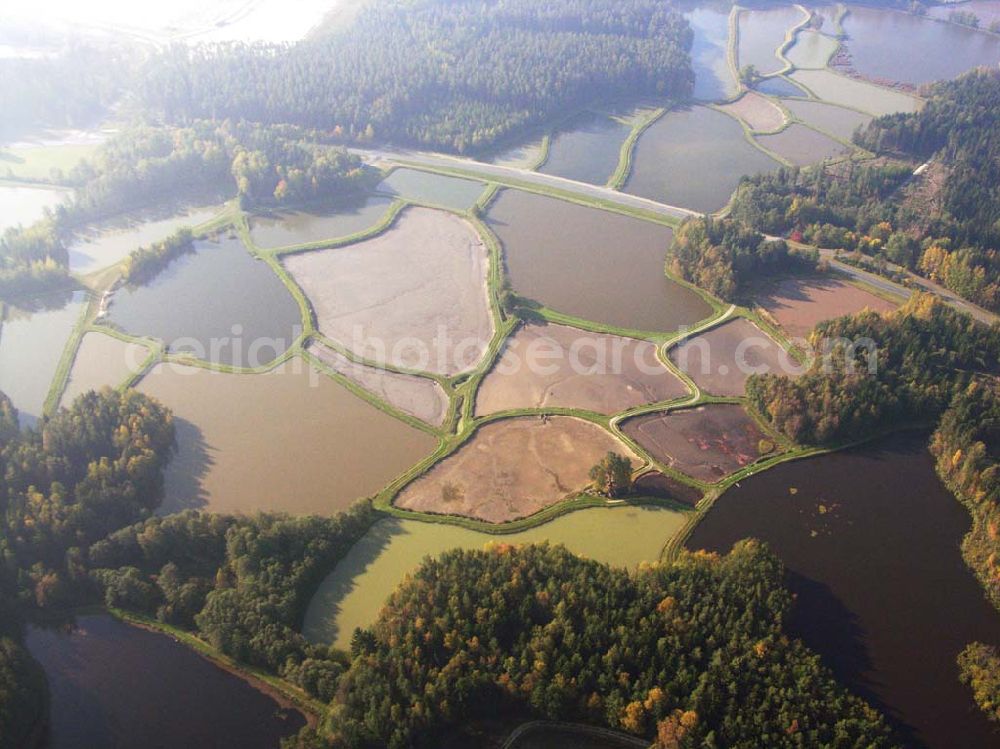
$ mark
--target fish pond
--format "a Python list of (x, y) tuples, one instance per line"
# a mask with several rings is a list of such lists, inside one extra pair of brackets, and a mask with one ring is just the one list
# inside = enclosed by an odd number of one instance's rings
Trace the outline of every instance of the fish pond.
[(622, 145), (631, 131), (631, 125), (620, 119), (603, 113), (585, 112), (572, 120), (552, 136), (547, 159), (540, 172), (578, 181), (601, 185), (607, 182), (618, 166)]
[(1000, 61), (1000, 36), (989, 34), (956, 24), (944, 23), (903, 12), (857, 6), (851, 6), (842, 24), (848, 36), (846, 43), (853, 67), (862, 74), (876, 79), (902, 82), (916, 85), (936, 80), (953, 78), (977, 66), (995, 67)]
[(513, 190), (504, 190), (490, 206), (487, 223), (502, 241), (505, 263), (513, 288), (522, 295), (559, 312), (623, 328), (650, 331), (675, 331), (680, 325), (690, 325), (711, 315), (711, 308), (696, 293), (664, 277), (664, 261), (673, 234), (667, 226), (546, 197)]
[(436, 556), (453, 548), (480, 549), (491, 542), (516, 544), (549, 542), (563, 544), (573, 553), (613, 565), (633, 567), (644, 561), (657, 561), (665, 544), (682, 526), (688, 517), (687, 513), (666, 508), (622, 506), (610, 508), (595, 508), (576, 511), (529, 530), (499, 536), (480, 533), (457, 526), (391, 518), (380, 521), (361, 539), (323, 582), (310, 603), (305, 618), (304, 633), (312, 642), (328, 643), (347, 649), (354, 628), (371, 626), (391, 592), (429, 556)]
[(192, 749), (238, 746), (242, 749), (274, 749), (284, 737), (292, 736), (306, 724), (302, 714), (277, 702), (234, 675), (220, 669), (190, 649), (167, 636), (127, 625), (106, 614), (80, 616), (73, 625), (56, 628), (28, 627), (26, 645), (32, 656), (40, 663), (47, 677), (51, 703), (47, 749), (92, 749), (96, 747), (186, 747)]
[(376, 493), (400, 474), (433, 452), (438, 439), (389, 415), (296, 358), (265, 374), (235, 375), (175, 364), (159, 364), (139, 383), (139, 389), (161, 401), (174, 412), (178, 450), (166, 471), (166, 498), (160, 512), (168, 513), (190, 508), (221, 512), (283, 511), (292, 513), (331, 515), (346, 508), (355, 500)]
[(406, 168), (400, 168), (395, 170), (376, 187), (377, 191), (389, 195), (458, 211), (464, 211), (471, 208), (486, 188), (485, 184), (477, 181), (447, 176)]
[(692, 65), (695, 75), (694, 98), (705, 101), (716, 101), (728, 99), (736, 94), (738, 87), (728, 61), (729, 12), (727, 7), (700, 6), (683, 14), (692, 28), (693, 38), (691, 53)]
[(111, 298), (108, 317), (109, 322), (133, 335), (160, 338), (172, 351), (190, 354), (196, 358), (231, 366), (262, 366), (284, 353), (301, 333), (302, 321), (299, 306), (268, 263), (253, 258), (237, 238), (225, 238), (219, 241), (197, 241), (194, 250), (173, 261), (148, 284), (139, 287), (123, 286)]
[(164, 239), (183, 227), (194, 227), (214, 218), (222, 209), (215, 207), (209, 207), (189, 210), (163, 219), (128, 223), (124, 225), (109, 225), (90, 235), (82, 237), (69, 246), (69, 262), (71, 272), (82, 274), (91, 273), (122, 261), (133, 251)]
[(72, 331), (80, 319), (85, 305), (86, 292), (77, 292), (49, 295), (36, 299), (33, 309), (29, 312), (8, 306), (0, 331), (0, 390), (6, 394), (18, 410), (22, 426), (33, 425), (42, 415), (43, 406)]
[(624, 188), (628, 193), (701, 212), (713, 212), (725, 207), (742, 176), (778, 169), (779, 163), (749, 142), (740, 123), (724, 113), (702, 106), (673, 110), (653, 124), (642, 134), (637, 142), (632, 172)]
[(330, 208), (319, 210), (288, 211), (267, 215), (254, 216), (250, 221), (250, 232), (253, 243), (259, 247), (269, 249), (317, 242), (349, 236), (372, 228), (382, 221), (393, 202), (393, 198), (379, 195), (362, 195), (338, 203)]
[(786, 36), (792, 28), (806, 19), (806, 16), (796, 5), (762, 9), (740, 11), (738, 29), (738, 68), (743, 68), (752, 64), (762, 76), (778, 72), (786, 67), (786, 63), (777, 57), (777, 49), (785, 42)]
[(990, 606), (974, 576), (963, 562), (959, 547), (971, 521), (966, 511), (938, 480), (924, 435), (898, 437), (864, 448), (785, 464), (740, 482), (721, 497), (687, 542), (688, 548), (727, 552), (736, 540), (754, 536), (766, 542), (788, 568), (787, 584), (797, 597), (790, 623), (791, 635), (801, 637), (834, 671), (836, 676), (889, 715), (900, 728), (904, 745), (934, 749), (999, 746), (1000, 733), (974, 705), (971, 690), (958, 682), (957, 654), (971, 641), (1000, 645), (1000, 614)]
[(20, 225), (25, 227), (29, 226), (43, 217), (46, 208), (54, 208), (66, 199), (68, 192), (62, 189), (15, 185), (0, 185), (0, 233), (11, 227)]

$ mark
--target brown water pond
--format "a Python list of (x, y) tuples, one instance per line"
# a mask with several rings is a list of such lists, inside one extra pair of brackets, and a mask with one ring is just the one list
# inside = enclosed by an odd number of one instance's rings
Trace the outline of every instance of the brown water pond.
[(664, 261), (673, 234), (669, 227), (548, 197), (505, 189), (491, 205), (487, 222), (503, 243), (505, 265), (515, 291), (554, 310), (589, 320), (635, 330), (673, 331), (682, 325), (690, 325), (711, 314), (711, 309), (696, 293), (664, 277)]
[(105, 614), (80, 616), (72, 628), (48, 629), (29, 627), (26, 646), (46, 672), (52, 703), (47, 749), (94, 749), (98, 747), (149, 747), (199, 749), (238, 745), (241, 749), (277, 749), (281, 739), (297, 732), (306, 723), (301, 713), (284, 707), (237, 677), (211, 664), (193, 651), (166, 636), (132, 627)]
[(903, 436), (855, 450), (785, 464), (741, 482), (726, 492), (695, 530), (687, 546), (726, 552), (740, 538), (755, 537), (764, 540), (789, 568), (788, 584), (797, 597), (790, 629), (821, 655), (839, 679), (890, 714), (900, 728), (906, 745), (939, 749), (1000, 747), (1000, 732), (976, 709), (970, 690), (959, 683), (955, 657), (972, 640), (1000, 645), (1000, 615), (988, 603), (975, 578), (963, 561), (958, 546), (971, 525), (967, 512), (937, 479), (924, 436)]

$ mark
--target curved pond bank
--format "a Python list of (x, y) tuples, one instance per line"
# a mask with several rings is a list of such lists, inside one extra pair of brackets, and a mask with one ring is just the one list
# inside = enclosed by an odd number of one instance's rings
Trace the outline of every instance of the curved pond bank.
[(789, 568), (788, 585), (798, 598), (789, 628), (822, 656), (840, 680), (886, 712), (898, 726), (906, 745), (942, 749), (1000, 746), (1000, 731), (975, 707), (970, 690), (958, 683), (957, 655), (971, 640), (1000, 644), (1000, 614), (990, 606), (976, 580), (961, 558), (959, 545), (971, 522), (966, 511), (937, 479), (924, 435), (897, 436), (869, 447), (785, 464), (743, 481), (720, 498), (688, 542), (688, 548), (728, 551), (734, 542), (749, 535), (766, 541)]
[(73, 630), (55, 630), (30, 627), (26, 638), (29, 651), (41, 664), (47, 676), (51, 697), (51, 718), (47, 749), (92, 749), (96, 747), (184, 747), (188, 749), (208, 749), (233, 745), (246, 749), (277, 749), (282, 738), (293, 734), (305, 725), (305, 718), (296, 711), (283, 709), (270, 697), (164, 635), (132, 627), (104, 614), (79, 617)]
[(613, 565), (633, 567), (644, 561), (657, 561), (665, 543), (677, 532), (687, 519), (687, 513), (662, 508), (622, 506), (575, 511), (525, 531), (502, 535), (485, 534), (456, 526), (390, 518), (379, 522), (358, 542), (322, 584), (310, 603), (302, 632), (313, 642), (330, 643), (346, 649), (355, 628), (372, 625), (389, 594), (428, 556), (435, 556), (454, 548), (477, 550), (489, 543), (519, 544), (548, 542), (565, 545), (573, 553)]

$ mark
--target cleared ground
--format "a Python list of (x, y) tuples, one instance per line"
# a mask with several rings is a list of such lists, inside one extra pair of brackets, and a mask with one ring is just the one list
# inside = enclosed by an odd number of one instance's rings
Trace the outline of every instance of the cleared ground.
[(637, 459), (621, 442), (597, 425), (571, 417), (523, 417), (486, 424), (462, 447), (405, 488), (394, 503), (401, 508), (426, 512), (457, 515), (498, 523), (528, 516), (586, 488), (590, 484), (589, 471), (609, 450)]
[(652, 413), (630, 419), (622, 424), (622, 430), (658, 460), (685, 474), (707, 482), (715, 482), (733, 473), (757, 459), (761, 441), (767, 437), (739, 405), (717, 404), (666, 413)]
[(882, 312), (894, 309), (896, 305), (876, 295), (837, 278), (788, 278), (756, 296), (756, 302), (775, 318), (784, 330), (792, 337), (806, 338), (818, 322), (854, 313), (866, 308)]
[(160, 511), (168, 513), (190, 508), (233, 513), (264, 511), (330, 515), (343, 509), (358, 498), (374, 494), (395, 477), (434, 451), (436, 439), (385, 414), (296, 358), (282, 369), (259, 375), (233, 375), (174, 364), (157, 365), (140, 383), (139, 389), (161, 401), (174, 412), (179, 450), (168, 466), (166, 478), (167, 499)]
[(766, 373), (790, 374), (788, 365), (794, 365), (795, 361), (782, 354), (781, 347), (752, 322), (739, 317), (685, 341), (670, 351), (670, 358), (678, 367), (695, 381), (699, 388), (713, 395), (726, 396), (740, 396), (744, 394), (746, 380), (753, 372)]
[(683, 382), (657, 360), (655, 343), (583, 331), (571, 327), (551, 324), (522, 326), (507, 342), (503, 354), (480, 387), (476, 404), (476, 415), (486, 415), (510, 409), (554, 407), (577, 408), (608, 414), (614, 414), (635, 406), (672, 399), (687, 394)]
[(98, 390), (104, 386), (115, 387), (120, 385), (129, 377), (139, 371), (150, 352), (146, 346), (120, 340), (99, 332), (90, 332), (83, 337), (73, 363), (69, 379), (61, 400), (62, 405), (68, 405), (79, 395), (90, 390)]
[(428, 378), (397, 373), (389, 370), (361, 365), (321, 344), (311, 343), (307, 350), (332, 369), (384, 401), (404, 412), (433, 425), (440, 425), (446, 417), (449, 403), (447, 395), (436, 382)]
[(738, 100), (732, 103), (720, 106), (720, 109), (741, 119), (747, 123), (751, 129), (758, 131), (774, 131), (785, 123), (785, 117), (781, 109), (760, 94), (751, 91), (746, 93)]
[(391, 229), (375, 238), (346, 247), (292, 256), (284, 263), (311, 301), (320, 331), (363, 358), (404, 368), (451, 375), (470, 370), (480, 361), (494, 330), (485, 284), (490, 260), (484, 244), (469, 222), (445, 212), (422, 208), (407, 208)]

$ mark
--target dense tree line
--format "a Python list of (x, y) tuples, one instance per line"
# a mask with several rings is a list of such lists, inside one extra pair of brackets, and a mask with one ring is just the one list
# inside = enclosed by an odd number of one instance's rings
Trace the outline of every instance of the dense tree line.
[(105, 390), (81, 395), (74, 403), (43, 422), (37, 430), (19, 431), (16, 411), (5, 396), (0, 396), (0, 520), (5, 552), (3, 562), (8, 572), (17, 576), (20, 589), (40, 605), (59, 602), (68, 592), (69, 580), (78, 570), (79, 551), (112, 531), (150, 515), (163, 495), (163, 472), (174, 440), (172, 416), (164, 407), (138, 392)]
[(688, 96), (693, 83), (688, 54), (692, 36), (686, 21), (668, 5), (652, 0), (558, 0), (543, 4), (528, 0), (483, 3), (479, 0), (418, 0), (414, 2), (379, 2), (366, 7), (347, 31), (291, 45), (237, 44), (195, 47), (176, 46), (151, 59), (138, 79), (138, 93), (145, 109), (158, 113), (169, 122), (185, 122), (199, 118), (229, 118), (271, 123), (291, 123), (323, 130), (334, 136), (363, 142), (373, 138), (464, 151), (484, 146), (523, 127), (594, 100), (653, 95)]
[(1000, 653), (997, 648), (980, 643), (972, 643), (964, 649), (958, 658), (961, 681), (971, 688), (976, 702), (990, 720), (1000, 722)]
[(1000, 323), (987, 327), (930, 295), (914, 294), (907, 303), (894, 312), (883, 314), (867, 311), (819, 324), (809, 339), (818, 354), (811, 370), (795, 380), (785, 375), (751, 375), (745, 390), (751, 406), (784, 435), (797, 442), (807, 444), (829, 444), (864, 437), (901, 423), (934, 420), (979, 372), (997, 373), (1000, 369)]
[(31, 658), (21, 643), (22, 635), (18, 615), (11, 603), (8, 581), (0, 582), (0, 749), (20, 749), (31, 744), (38, 736), (45, 719), (48, 704), (46, 680), (40, 666)]
[(727, 219), (716, 219), (706, 217), (687, 219), (675, 233), (668, 259), (668, 267), (672, 273), (726, 300), (739, 299), (753, 281), (758, 281), (761, 277), (816, 268), (818, 256), (815, 251), (810, 253), (789, 251), (787, 243), (781, 240), (772, 241), (740, 222)]
[[(871, 163), (846, 162), (811, 170), (787, 169), (745, 180), (738, 190), (731, 215), (758, 230), (779, 233), (823, 247), (855, 250), (884, 258), (941, 283), (962, 296), (993, 310), (1000, 309), (1000, 156), (1000, 122), (995, 114), (1000, 104), (1000, 70), (975, 70), (953, 81), (935, 84), (929, 92), (927, 104), (916, 113), (888, 115), (872, 121), (854, 136), (858, 144), (881, 155)], [(931, 162), (923, 176), (913, 177), (917, 165)]]
[[(314, 143), (313, 135), (294, 127), (266, 127), (254, 124), (198, 122), (183, 128), (138, 127), (127, 129), (103, 145), (93, 159), (76, 166), (66, 178), (76, 188), (70, 202), (58, 205), (46, 218), (29, 227), (10, 227), (0, 239), (0, 300), (15, 299), (70, 285), (67, 248), (79, 228), (129, 211), (219, 196), (237, 196), (244, 208), (267, 207), (327, 200), (369, 189), (381, 172), (365, 168), (361, 159), (341, 148)], [(157, 250), (148, 249), (132, 260), (141, 276), (161, 262)]]
[(482, 552), (452, 551), (425, 563), (391, 597), (373, 628), (357, 631), (352, 646), (353, 660), (330, 713), (338, 747), (386, 747), (433, 746), (441, 729), (518, 706), (540, 717), (587, 722), (658, 740), (660, 747), (886, 747), (892, 745), (887, 727), (875, 711), (837, 685), (815, 656), (780, 632), (791, 602), (782, 585), (782, 565), (757, 542), (743, 542), (725, 557), (686, 553), (676, 564), (648, 566), (634, 574), (574, 556), (562, 547), (545, 545), (516, 548), (500, 543)]
[(101, 585), (107, 605), (135, 611), (196, 632), (222, 652), (242, 662), (267, 669), (299, 685), (322, 700), (330, 700), (344, 666), (343, 659), (325, 647), (312, 646), (299, 634), (307, 605), (321, 581), (373, 523), (377, 514), (367, 500), (334, 518), (263, 515), (237, 518), (190, 511), (165, 518), (157, 517), (119, 531), (92, 546), (86, 558), (93, 578)]
[(994, 382), (976, 381), (960, 392), (942, 417), (931, 441), (930, 448), (936, 459), (937, 470), (942, 479), (969, 511), (973, 520), (972, 528), (963, 541), (963, 555), (980, 580), (992, 602), (1000, 608), (1000, 506), (1000, 395)]

